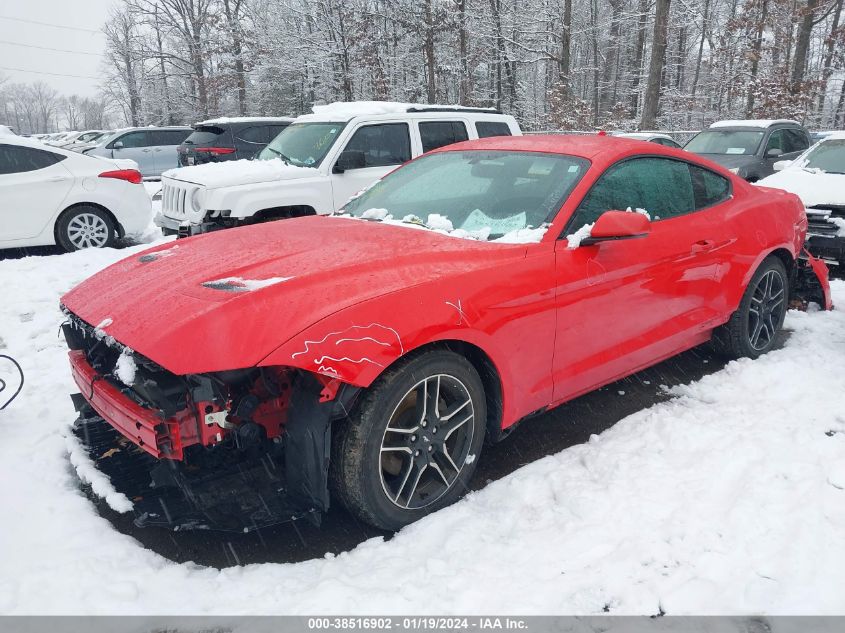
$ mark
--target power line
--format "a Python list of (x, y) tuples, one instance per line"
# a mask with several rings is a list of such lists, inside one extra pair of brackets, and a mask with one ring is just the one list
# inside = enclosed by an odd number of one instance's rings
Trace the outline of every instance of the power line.
[(15, 68), (10, 67), (0, 66), (0, 70), (14, 71), (19, 72), (53, 76), (75, 78), (90, 79), (99, 80), (101, 77), (56, 73), (42, 71), (38, 71)]
[(102, 54), (82, 51), (45, 47), (34, 45), (0, 40), (0, 44), (3, 44), (36, 49), (59, 52), (67, 53), (88, 55), (98, 57), (102, 57)]
[(71, 26), (24, 19), (5, 16), (0, 16), (0, 19), (19, 22), (51, 27), (85, 32), (90, 33), (102, 34), (102, 31)]

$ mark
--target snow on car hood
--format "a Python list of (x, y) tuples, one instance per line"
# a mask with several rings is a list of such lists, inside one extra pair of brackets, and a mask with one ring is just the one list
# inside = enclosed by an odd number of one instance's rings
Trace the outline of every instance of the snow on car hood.
[(286, 163), (279, 158), (267, 160), (240, 160), (211, 163), (174, 169), (164, 172), (163, 177), (202, 185), (208, 188), (215, 188), (312, 177), (320, 174), (315, 168), (294, 166)]
[(811, 171), (806, 170), (796, 166), (775, 173), (757, 182), (758, 185), (786, 190), (799, 196), (806, 208), (818, 205), (845, 205), (845, 175)]
[(298, 333), (338, 311), (367, 300), (429, 282), (449, 283), (450, 277), (486, 267), (502, 266), (505, 271), (512, 260), (525, 258), (525, 245), (502, 245), (458, 239), (433, 231), (324, 216), (314, 216), (220, 231), (169, 243), (128, 257), (77, 286), (62, 298), (63, 305), (92, 326), (111, 320), (104, 333), (177, 374), (198, 373), (253, 366)]

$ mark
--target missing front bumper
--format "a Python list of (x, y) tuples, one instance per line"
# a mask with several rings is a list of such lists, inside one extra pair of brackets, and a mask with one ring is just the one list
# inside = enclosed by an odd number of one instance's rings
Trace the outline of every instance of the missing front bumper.
[(115, 490), (125, 495), (133, 502), (134, 522), (138, 527), (160, 527), (176, 531), (203, 529), (236, 532), (249, 532), (274, 525), (305, 518), (316, 525), (320, 525), (321, 513), (316, 507), (304, 509), (287, 493), (283, 449), (222, 464), (215, 468), (196, 469), (171, 460), (158, 460), (135, 446), (98, 415), (83, 408), (73, 428), (73, 433), (99, 471), (108, 477)]

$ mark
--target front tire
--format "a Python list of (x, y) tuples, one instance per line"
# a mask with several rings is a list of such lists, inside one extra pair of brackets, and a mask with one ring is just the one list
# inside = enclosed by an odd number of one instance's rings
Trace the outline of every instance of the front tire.
[(716, 351), (729, 358), (736, 359), (744, 357), (756, 358), (770, 351), (776, 343), (776, 337), (783, 324), (788, 305), (789, 283), (787, 272), (781, 260), (774, 256), (769, 256), (760, 265), (748, 285), (738, 308), (729, 321), (714, 331), (713, 342)]
[(86, 248), (101, 248), (113, 246), (116, 239), (116, 228), (112, 220), (107, 213), (96, 207), (88, 205), (80, 205), (64, 212), (57, 223), (56, 230), (57, 243), (66, 251), (70, 252)]
[(368, 391), (353, 414), (337, 431), (332, 447), (331, 480), (333, 493), (348, 510), (367, 523), (386, 530), (396, 530), (454, 502), (467, 492), (483, 444), (486, 425), (486, 403), (483, 385), (477, 371), (466, 359), (452, 352), (439, 350), (424, 353), (403, 362), (387, 371)]

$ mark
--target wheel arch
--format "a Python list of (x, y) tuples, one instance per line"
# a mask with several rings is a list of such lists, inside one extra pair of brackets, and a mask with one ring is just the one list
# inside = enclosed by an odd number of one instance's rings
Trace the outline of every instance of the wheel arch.
[(496, 442), (503, 437), (503, 385), (501, 375), (495, 363), (488, 353), (476, 344), (453, 338), (445, 338), (426, 343), (417, 347), (398, 358), (385, 369), (386, 371), (397, 364), (430, 351), (443, 350), (455, 353), (467, 359), (479, 374), (484, 388), (487, 412), (486, 433), (489, 442)]
[(53, 225), (53, 236), (57, 244), (59, 243), (58, 236), (58, 228), (61, 221), (69, 212), (80, 207), (92, 207), (101, 211), (107, 215), (112, 222), (115, 230), (116, 235), (119, 239), (125, 237), (125, 232), (123, 227), (112, 212), (106, 207), (97, 203), (84, 201), (74, 203), (68, 206), (57, 215)]
[[(775, 249), (766, 255), (765, 257), (774, 256), (780, 259), (786, 269), (787, 275), (791, 275), (795, 262), (795, 258), (789, 250), (783, 247)], [(762, 263), (762, 259), (760, 263)]]

